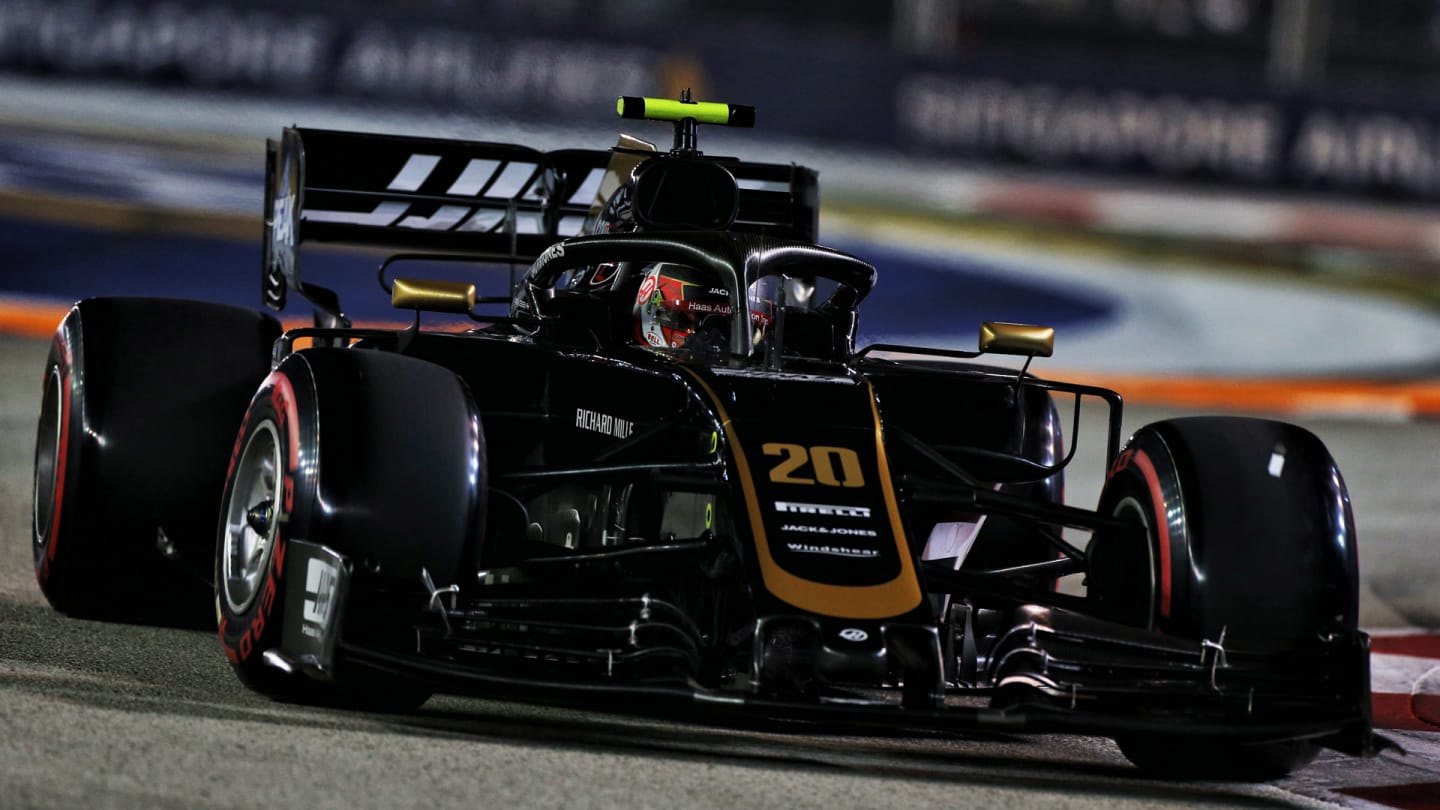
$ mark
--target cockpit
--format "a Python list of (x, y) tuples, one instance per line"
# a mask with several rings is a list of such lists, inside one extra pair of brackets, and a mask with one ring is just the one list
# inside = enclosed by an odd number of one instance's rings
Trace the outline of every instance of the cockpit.
[(774, 362), (786, 356), (841, 360), (853, 351), (857, 306), (874, 285), (875, 268), (855, 257), (811, 244), (731, 232), (671, 232), (663, 234), (612, 234), (568, 240), (542, 255), (532, 266), (512, 307), (512, 315), (570, 327), (582, 322), (600, 345), (630, 344), (695, 362)]

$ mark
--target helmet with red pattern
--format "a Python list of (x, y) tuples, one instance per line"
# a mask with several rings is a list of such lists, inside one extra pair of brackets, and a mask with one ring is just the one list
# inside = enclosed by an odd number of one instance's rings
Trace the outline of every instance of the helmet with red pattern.
[(686, 266), (668, 263), (657, 263), (646, 270), (642, 278), (634, 307), (636, 339), (644, 345), (657, 348), (697, 348), (693, 340), (698, 333), (713, 345), (724, 346), (728, 337), (729, 322), (734, 310), (729, 291), (711, 275)]

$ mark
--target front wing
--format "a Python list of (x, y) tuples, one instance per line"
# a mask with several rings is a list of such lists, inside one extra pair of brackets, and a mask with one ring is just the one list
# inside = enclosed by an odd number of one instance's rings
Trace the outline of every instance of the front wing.
[[(341, 635), (352, 573), (345, 558), (320, 545), (292, 540), (290, 553), (298, 571), (287, 596), (303, 603), (303, 610), (286, 610), (285, 649), (266, 651), (266, 661), (296, 677), (331, 678), (337, 666), (363, 666), (399, 673), (449, 692), (548, 700), (580, 700), (601, 707), (743, 710), (754, 715), (837, 725), (977, 733), (1071, 733), (1113, 736), (1136, 732), (1165, 732), (1244, 742), (1312, 738), (1334, 749), (1358, 755), (1374, 753), (1369, 693), (1369, 638), (1360, 632), (1317, 640), (1310, 648), (1279, 655), (1227, 650), (1220, 641), (1195, 641), (1157, 635), (1108, 622), (1071, 610), (1034, 605), (1020, 605), (983, 666), (970, 659), (953, 627), (940, 627), (955, 664), (945, 691), (924, 705), (901, 699), (901, 689), (860, 689), (804, 699), (769, 696), (759, 691), (707, 687), (689, 679), (650, 681), (628, 677), (623, 638), (593, 636), (591, 648), (509, 649), (491, 639), (468, 637), (464, 627), (474, 613), (449, 590), (432, 588), (428, 604), (418, 606), (413, 647), (354, 643)], [(636, 605), (647, 617), (656, 604)]]

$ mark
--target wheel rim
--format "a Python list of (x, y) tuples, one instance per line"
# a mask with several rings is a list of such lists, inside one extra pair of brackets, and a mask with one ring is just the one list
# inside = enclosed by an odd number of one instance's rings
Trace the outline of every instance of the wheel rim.
[(63, 400), (62, 379), (57, 367), (52, 367), (44, 392), (37, 435), (33, 506), (34, 538), (37, 545), (43, 548), (47, 543), (56, 505), (56, 493)]
[(1155, 601), (1156, 577), (1153, 544), (1155, 531), (1151, 523), (1151, 515), (1148, 505), (1141, 502), (1132, 496), (1126, 496), (1116, 503), (1112, 513), (1115, 518), (1128, 522), (1137, 523), (1145, 529), (1146, 541), (1143, 545), (1146, 562), (1144, 568), (1146, 573), (1145, 590), (1142, 596), (1137, 596), (1134, 601), (1144, 603), (1144, 627), (1151, 628), (1155, 627), (1156, 615)]
[(278, 524), (276, 508), (279, 478), (282, 462), (278, 433), (272, 421), (265, 420), (251, 433), (235, 469), (234, 478), (223, 513), (225, 520), (221, 552), (221, 591), (231, 611), (238, 614), (248, 610), (258, 594), (272, 555)]

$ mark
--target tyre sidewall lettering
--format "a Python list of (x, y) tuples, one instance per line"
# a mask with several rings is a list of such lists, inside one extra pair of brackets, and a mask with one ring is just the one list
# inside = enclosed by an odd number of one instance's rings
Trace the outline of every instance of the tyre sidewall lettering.
[[(235, 484), (233, 477), (238, 460), (255, 427), (267, 418), (273, 420), (284, 447), (282, 479), (282, 508), (277, 510), (274, 545), (261, 592), (245, 612), (232, 614), (223, 595), (219, 596), (221, 615), (219, 633), (227, 658), (233, 663), (241, 663), (278, 642), (265, 643), (267, 628), (272, 636), (280, 630), (273, 621), (283, 615), (283, 579), (292, 515), (295, 502), (295, 481), (300, 450), (300, 437), (298, 411), (294, 389), (288, 376), (276, 370), (263, 382), (247, 411), (229, 463), (225, 494), (227, 501)], [(217, 565), (217, 587), (223, 587)]]

